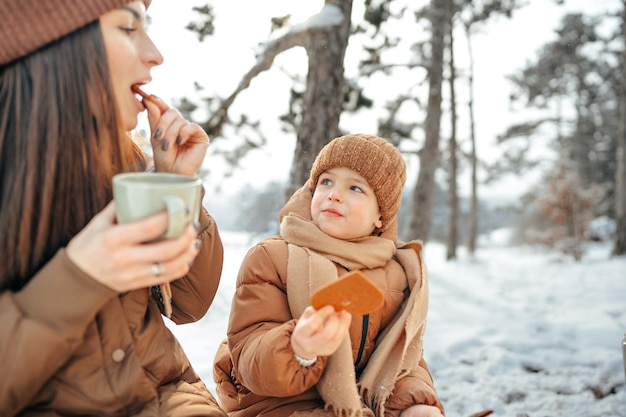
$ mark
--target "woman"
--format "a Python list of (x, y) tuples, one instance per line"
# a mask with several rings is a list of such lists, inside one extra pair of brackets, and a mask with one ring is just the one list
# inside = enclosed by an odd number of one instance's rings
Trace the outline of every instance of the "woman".
[(146, 244), (167, 230), (167, 213), (159, 214), (131, 224), (117, 224), (111, 182), (115, 173), (148, 169), (147, 161), (127, 132), (136, 127), (139, 113), (148, 110), (155, 170), (194, 176), (201, 164), (210, 141), (206, 133), (160, 100), (142, 102), (130, 88), (150, 82), (150, 70), (164, 61), (142, 26), (150, 0), (58, 0), (51, 6), (37, 0), (4, 0), (0, 1), (0, 123), (0, 301), (0, 375), (0, 415), (5, 416), (115, 415), (185, 415), (225, 416), (191, 366), (180, 345), (165, 325), (160, 311), (158, 284), (172, 283), (172, 320), (177, 323), (195, 322), (205, 314), (218, 288), (224, 250), (213, 218), (203, 208), (199, 221), (178, 238)]

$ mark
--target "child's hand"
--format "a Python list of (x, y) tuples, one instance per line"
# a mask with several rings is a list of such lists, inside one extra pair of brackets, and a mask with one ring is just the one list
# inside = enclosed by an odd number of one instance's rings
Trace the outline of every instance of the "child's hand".
[(336, 312), (332, 306), (326, 306), (318, 310), (310, 306), (305, 309), (305, 310), (295, 326), (291, 339), (291, 345), (293, 350), (296, 355), (304, 359), (312, 359), (318, 356), (328, 356), (335, 352), (347, 334), (351, 321), (351, 315), (345, 311)]
[(434, 406), (424, 405), (415, 405), (401, 412), (400, 417), (443, 417), (443, 415), (440, 410), (440, 409)]

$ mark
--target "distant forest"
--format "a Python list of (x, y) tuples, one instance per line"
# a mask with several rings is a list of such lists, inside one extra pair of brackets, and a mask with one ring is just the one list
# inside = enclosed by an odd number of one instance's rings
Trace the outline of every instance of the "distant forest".
[[(283, 130), (293, 135), (295, 150), (289, 177), (281, 184), (272, 183), (262, 190), (246, 189), (232, 201), (240, 215), (229, 225), (257, 233), (277, 233), (276, 214), (288, 196), (306, 181), (314, 157), (327, 142), (342, 134), (341, 116), (383, 103), (387, 115), (378, 120), (378, 135), (394, 143), (406, 157), (419, 160), (418, 176), (408, 181), (415, 186), (406, 192), (401, 211), (400, 239), (442, 240), (447, 246), (447, 259), (453, 259), (460, 244), (475, 252), (479, 235), (499, 227), (515, 227), (517, 242), (542, 244), (581, 259), (586, 241), (598, 238), (590, 224), (596, 218), (609, 220), (615, 255), (626, 254), (626, 27), (625, 3), (616, 0), (616, 13), (603, 15), (566, 14), (554, 29), (555, 37), (547, 41), (527, 64), (508, 77), (512, 87), (511, 106), (533, 115), (505, 130), (497, 139), (503, 157), (491, 165), (482, 160), (476, 149), (472, 49), (472, 37), (493, 19), (512, 19), (528, 2), (519, 0), (423, 0), (365, 0), (364, 16), (353, 20), (353, 0), (326, 0), (318, 15), (299, 25), (290, 25), (289, 15), (272, 18), (274, 34), (270, 39), (259, 39), (256, 65), (241, 69), (241, 83), (226, 97), (208, 96), (198, 103), (182, 97), (178, 106), (191, 119), (200, 107), (209, 116), (198, 121), (212, 136), (214, 152), (221, 154), (235, 170), (239, 161), (250, 151), (261, 149), (271, 140), (263, 132), (263, 122), (250, 114), (231, 119), (230, 108), (255, 77), (272, 67), (275, 57), (294, 47), (304, 47), (308, 61), (308, 73), (293, 76), (290, 98), (280, 119)], [(542, 180), (513, 207), (494, 209), (481, 202), (479, 187), (505, 174), (523, 175), (532, 170), (542, 170)], [(395, 97), (365, 96), (364, 87), (373, 76), (381, 74), (394, 80), (401, 76), (407, 88)], [(202, 7), (193, 7), (197, 17), (186, 28), (196, 33), (200, 41), (213, 35), (216, 16), (211, 2)], [(355, 77), (346, 78), (345, 59), (347, 48), (362, 48)], [(453, 48), (460, 38), (468, 46), (469, 64), (457, 65)], [(459, 180), (472, 182), (470, 196), (459, 195)], [(471, 122), (468, 126), (457, 126), (460, 114)], [(401, 22), (406, 33), (393, 31)], [(540, 144), (549, 152), (535, 151)], [(229, 146), (219, 145), (227, 137)]]

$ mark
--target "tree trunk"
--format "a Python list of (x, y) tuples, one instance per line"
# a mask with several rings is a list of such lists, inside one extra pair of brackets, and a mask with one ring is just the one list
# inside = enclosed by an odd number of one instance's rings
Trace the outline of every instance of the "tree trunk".
[(613, 255), (626, 255), (626, 0), (622, 0), (623, 7), (621, 19), (622, 39), (624, 43), (621, 59), (621, 66), (622, 78), (620, 93), (620, 113), (617, 150), (617, 157), (615, 199), (616, 203), (615, 212), (617, 226), (614, 241)]
[(474, 66), (470, 27), (466, 27), (466, 34), (468, 47), (469, 63), (469, 78), (468, 82), (469, 96), (468, 106), (469, 110), (470, 132), (471, 151), (470, 155), (471, 175), (471, 190), (469, 218), (468, 237), (468, 251), (470, 255), (474, 255), (476, 249), (476, 245), (478, 232), (478, 207), (477, 184), (477, 156), (475, 130), (474, 109)]
[(457, 151), (456, 125), (457, 123), (455, 81), (456, 77), (454, 53), (453, 21), (451, 17), (448, 25), (449, 35), (448, 50), (450, 55), (449, 66), (450, 74), (449, 78), (450, 94), (450, 99), (451, 133), (449, 141), (449, 167), (448, 190), (448, 199), (447, 203), (448, 209), (447, 234), (447, 245), (446, 260), (455, 259), (457, 256), (456, 251), (458, 243), (458, 201), (457, 172), (458, 168)]
[(440, 153), (439, 149), (442, 93), (443, 63), (443, 55), (447, 22), (447, 13), (449, 0), (431, 0), (431, 62), (428, 70), (429, 86), (429, 92), (425, 125), (425, 142), (423, 147), (419, 152), (420, 167), (418, 177), (413, 194), (413, 204), (412, 204), (407, 237), (412, 239), (419, 238), (426, 243), (430, 230), (435, 181), (435, 172), (439, 165)]
[(290, 175), (289, 184), (286, 190), (286, 198), (305, 183), (309, 176), (310, 170), (315, 158), (324, 145), (339, 135), (339, 123), (344, 95), (344, 58), (350, 33), (352, 6), (352, 0), (327, 0), (326, 4), (332, 4), (340, 8), (345, 18), (340, 26), (319, 29), (313, 32), (306, 49), (309, 61), (306, 90), (303, 97), (302, 119), (297, 132), (297, 140)]

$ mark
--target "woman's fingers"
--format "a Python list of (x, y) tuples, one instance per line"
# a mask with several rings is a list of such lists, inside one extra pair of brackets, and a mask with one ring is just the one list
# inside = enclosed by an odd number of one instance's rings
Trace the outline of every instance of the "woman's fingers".
[(195, 176), (204, 160), (209, 144), (209, 137), (199, 124), (191, 123), (184, 118), (179, 111), (166, 105), (162, 100), (151, 96), (149, 100), (144, 98), (144, 104), (147, 110), (151, 133), (150, 139), (153, 151), (154, 164), (157, 171), (172, 172), (190, 176)]
[[(195, 239), (189, 244), (186, 239), (179, 238), (172, 240), (146, 245), (143, 248), (145, 253), (137, 252), (133, 249), (125, 253), (123, 257), (118, 258), (120, 270), (124, 271), (121, 278), (129, 282), (135, 281), (138, 288), (145, 287), (175, 280), (187, 274), (200, 249), (200, 241)], [(148, 251), (148, 246), (161, 246)], [(181, 247), (180, 242), (182, 240), (186, 243)], [(127, 263), (130, 259), (133, 262)]]
[(183, 259), (185, 264), (194, 259), (189, 259), (189, 255), (196, 251), (189, 252), (193, 247), (197, 245), (195, 233), (190, 226), (181, 237), (143, 244), (128, 245), (124, 250), (120, 252), (117, 258), (121, 265), (136, 263), (140, 264), (145, 263), (152, 263), (159, 262), (166, 263), (179, 258)]
[(182, 139), (180, 133), (183, 128), (190, 123), (181, 117), (177, 117), (179, 118), (174, 119), (165, 130), (163, 137), (161, 146), (162, 150), (166, 151), (172, 147), (182, 144)]
[(145, 244), (141, 243), (121, 246), (115, 249), (109, 250), (108, 261), (100, 271), (100, 275), (109, 286), (119, 292), (145, 287), (175, 280), (187, 274), (199, 251), (200, 245), (196, 238), (194, 229), (190, 226), (182, 237)]
[(195, 123), (186, 123), (180, 130), (178, 134), (178, 143), (182, 145), (183, 144), (203, 145), (208, 148), (210, 143), (210, 139), (202, 127)]
[(153, 149), (158, 149), (166, 151), (176, 143), (178, 132), (184, 125), (188, 123), (175, 109), (169, 109), (168, 111), (162, 114), (154, 126), (151, 125), (152, 131), (151, 141), (152, 143)]
[(107, 230), (104, 237), (105, 243), (110, 247), (116, 247), (153, 241), (164, 234), (167, 230), (169, 220), (167, 212), (163, 211), (141, 220), (117, 225), (117, 227)]
[(144, 99), (143, 103), (148, 113), (148, 120), (151, 128), (153, 128), (159, 120), (162, 114), (168, 111), (170, 108), (163, 100), (156, 96), (151, 95), (149, 99)]
[(167, 213), (163, 212), (135, 222), (120, 224), (115, 223), (115, 205), (111, 203), (95, 216), (89, 224), (70, 241), (67, 247), (67, 255), (80, 269), (97, 281), (118, 292), (123, 292), (174, 280), (187, 274), (198, 253), (200, 246), (194, 226), (189, 225), (180, 237), (159, 241), (154, 241), (166, 231), (168, 222)]

